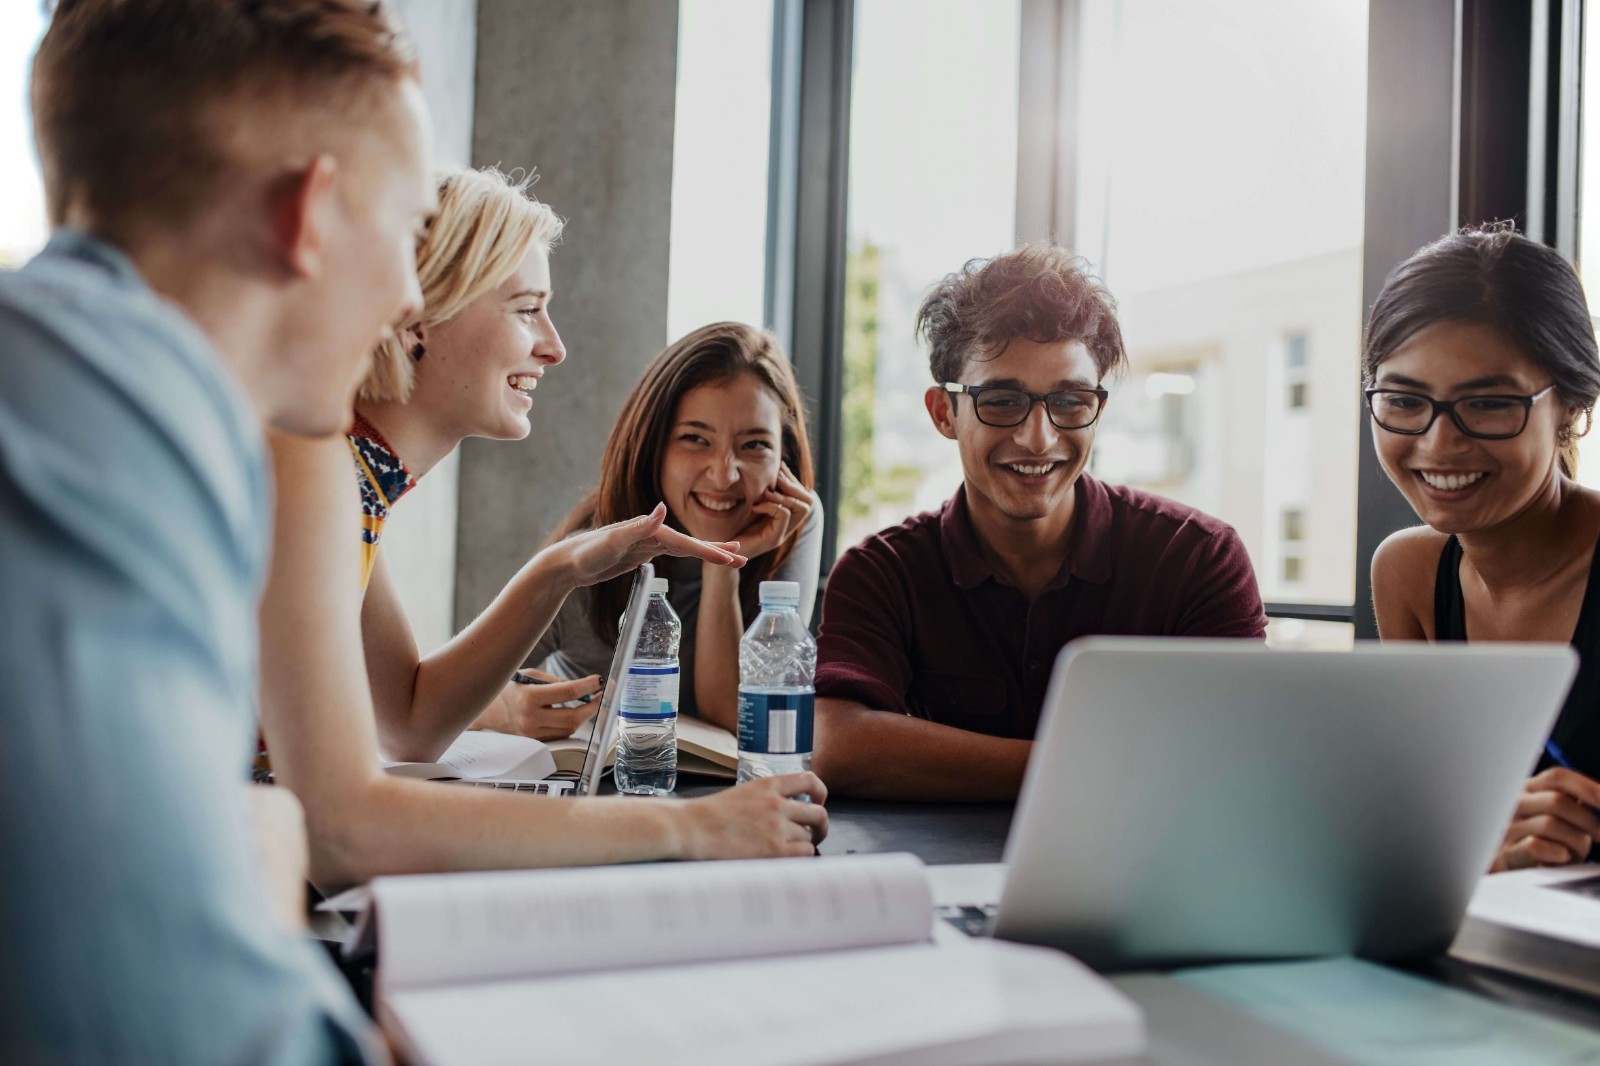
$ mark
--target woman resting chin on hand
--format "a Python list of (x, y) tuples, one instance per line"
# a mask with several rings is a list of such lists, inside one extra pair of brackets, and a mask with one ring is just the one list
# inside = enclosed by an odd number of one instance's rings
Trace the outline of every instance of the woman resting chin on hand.
[[(819, 579), (823, 531), (821, 508), (811, 491), (812, 467), (801, 398), (789, 361), (769, 333), (728, 321), (695, 329), (656, 356), (626, 400), (606, 446), (596, 490), (567, 517), (547, 550), (591, 536), (594, 528), (664, 503), (668, 526), (702, 542), (732, 548), (749, 561), (741, 568), (707, 565), (692, 557), (657, 560), (657, 575), (669, 579), (669, 600), (682, 622), (680, 711), (730, 730), (737, 730), (738, 642), (757, 609), (758, 585), (765, 580), (790, 580), (800, 584), (800, 617), (809, 619)], [(527, 661), (568, 677), (599, 673), (612, 657), (630, 580), (623, 575), (589, 585), (569, 597)], [(502, 692), (524, 708), (542, 694)], [(527, 708), (528, 721), (544, 712)]]
[(1543, 752), (1518, 753), (1539, 762), (1528, 781), (1491, 869), (1586, 862), (1600, 835), (1600, 580), (1600, 495), (1576, 482), (1576, 439), (1588, 431), (1600, 389), (1600, 358), (1581, 283), (1559, 253), (1500, 226), (1463, 230), (1417, 252), (1391, 274), (1369, 317), (1364, 354), (1367, 405), (1380, 464), (1425, 524), (1390, 535), (1372, 558), (1372, 586), (1379, 631), (1385, 640), (1570, 642), (1580, 653), (1580, 669)]

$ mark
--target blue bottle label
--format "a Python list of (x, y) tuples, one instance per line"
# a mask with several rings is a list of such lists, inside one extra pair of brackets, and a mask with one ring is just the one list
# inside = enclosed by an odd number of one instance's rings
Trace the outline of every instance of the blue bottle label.
[(677, 717), (680, 683), (679, 668), (676, 664), (669, 666), (632, 666), (624, 679), (618, 709), (619, 717), (631, 719), (664, 719)]
[(740, 751), (762, 754), (785, 754), (808, 753), (813, 750), (813, 730), (814, 696), (813, 692), (793, 693), (768, 693), (741, 688), (739, 696), (738, 745)]

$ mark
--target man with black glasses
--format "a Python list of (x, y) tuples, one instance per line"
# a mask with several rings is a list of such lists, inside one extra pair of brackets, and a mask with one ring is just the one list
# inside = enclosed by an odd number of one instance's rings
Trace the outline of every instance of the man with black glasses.
[(936, 286), (918, 311), (918, 331), (928, 344), (934, 384), (924, 398), (936, 429), (960, 447), (964, 484), (946, 505), (869, 538), (840, 557), (828, 581), (819, 645), (815, 768), (834, 793), (913, 800), (1008, 800), (1019, 791), (1056, 653), (1071, 639), (1092, 634), (1264, 637), (1265, 617), (1250, 559), (1232, 527), (1161, 497), (1099, 482), (1086, 473), (1098, 419), (1109, 397), (1103, 381), (1126, 361), (1112, 300), (1079, 259), (1057, 246), (1033, 245), (984, 262), (974, 261)]

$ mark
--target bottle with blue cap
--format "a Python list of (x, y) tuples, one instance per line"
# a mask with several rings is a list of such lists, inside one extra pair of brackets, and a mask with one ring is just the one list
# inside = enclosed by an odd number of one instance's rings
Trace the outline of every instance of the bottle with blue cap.
[(680, 688), (679, 650), (682, 625), (667, 599), (668, 580), (654, 577), (647, 588), (649, 594), (634, 659), (625, 678), (618, 706), (619, 732), (614, 774), (617, 790), (624, 794), (657, 795), (670, 794), (675, 789), (677, 765), (676, 725)]
[(812, 762), (816, 644), (799, 612), (799, 585), (794, 581), (763, 581), (759, 587), (760, 612), (741, 640), (737, 781), (810, 770)]

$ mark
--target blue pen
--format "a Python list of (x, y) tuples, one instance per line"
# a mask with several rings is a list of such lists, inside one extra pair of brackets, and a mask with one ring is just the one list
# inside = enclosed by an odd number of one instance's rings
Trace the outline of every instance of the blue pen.
[[(1544, 746), (1547, 755), (1558, 767), (1577, 773), (1574, 769), (1561, 750), (1552, 740), (1547, 739)], [(1600, 807), (1591, 807), (1596, 813), (1600, 815)]]

